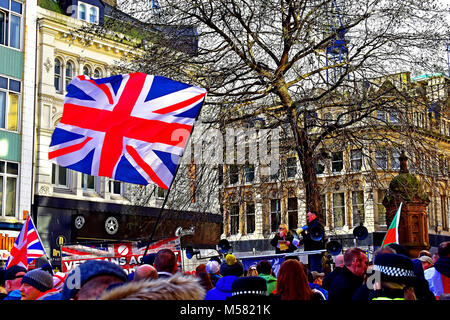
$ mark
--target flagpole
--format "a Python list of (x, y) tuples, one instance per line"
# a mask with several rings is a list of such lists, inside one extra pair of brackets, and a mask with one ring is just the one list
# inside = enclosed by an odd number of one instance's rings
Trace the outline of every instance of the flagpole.
[[(165, 206), (168, 199), (169, 194), (178, 171), (180, 166), (182, 157), (179, 157), (179, 162), (177, 166), (172, 180), (162, 205), (159, 212), (157, 219), (154, 225), (153, 230), (147, 242), (147, 245), (143, 255), (144, 257), (147, 253), (150, 245), (153, 241), (154, 234), (155, 234)], [(207, 92), (206, 92), (202, 105), (202, 106), (197, 115), (193, 126), (187, 141), (186, 145), (187, 147), (193, 134), (195, 128), (195, 124), (197, 121), (200, 114), (205, 100), (206, 100)], [(143, 259), (142, 262), (143, 264)]]

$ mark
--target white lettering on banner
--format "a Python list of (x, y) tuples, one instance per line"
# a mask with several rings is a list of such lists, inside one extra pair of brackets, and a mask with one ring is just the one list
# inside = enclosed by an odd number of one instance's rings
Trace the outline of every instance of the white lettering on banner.
[[(74, 269), (79, 265), (88, 260), (105, 260), (116, 264), (122, 267), (126, 273), (130, 273), (134, 271), (136, 265), (142, 264), (143, 258), (143, 254), (145, 247), (137, 247), (135, 243), (118, 243), (105, 247), (98, 247), (86, 245), (65, 245), (61, 247), (62, 257), (62, 272), (68, 272)], [(175, 255), (179, 265), (181, 265), (181, 257), (179, 249), (179, 237), (173, 237), (160, 240), (151, 247), (148, 251), (148, 253), (155, 253), (164, 248), (171, 249)]]

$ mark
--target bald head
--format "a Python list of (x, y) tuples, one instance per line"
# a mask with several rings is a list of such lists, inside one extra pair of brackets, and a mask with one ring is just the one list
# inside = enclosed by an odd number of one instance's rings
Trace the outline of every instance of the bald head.
[(158, 274), (156, 269), (152, 266), (148, 264), (143, 264), (136, 268), (134, 276), (134, 281), (137, 281), (147, 279), (154, 279), (158, 278)]
[(342, 254), (340, 254), (335, 257), (335, 266), (338, 267), (343, 267), (344, 263), (344, 258)]

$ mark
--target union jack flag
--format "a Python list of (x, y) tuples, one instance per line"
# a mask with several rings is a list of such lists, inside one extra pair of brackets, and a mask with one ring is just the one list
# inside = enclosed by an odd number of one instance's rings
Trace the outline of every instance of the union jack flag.
[(20, 233), (17, 238), (11, 251), (6, 264), (6, 270), (11, 266), (18, 265), (24, 267), (28, 269), (28, 265), (34, 260), (46, 254), (43, 246), (36, 229), (30, 216), (28, 216), (22, 228)]
[(165, 189), (169, 189), (193, 126), (207, 93), (205, 89), (189, 85), (159, 76), (148, 75), (143, 73), (132, 73), (97, 79), (93, 79), (83, 75), (74, 78), (67, 89), (62, 117), (53, 134), (49, 149), (49, 159), (59, 165), (94, 176), (103, 176), (126, 182), (144, 185), (154, 183)]

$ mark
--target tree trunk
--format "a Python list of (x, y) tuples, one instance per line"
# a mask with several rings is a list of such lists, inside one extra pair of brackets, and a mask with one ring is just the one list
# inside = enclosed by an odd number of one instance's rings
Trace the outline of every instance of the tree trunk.
[(323, 226), (324, 224), (325, 218), (322, 213), (322, 206), (320, 198), (320, 192), (315, 168), (315, 164), (313, 155), (314, 151), (309, 143), (308, 136), (298, 125), (297, 120), (297, 114), (295, 109), (291, 109), (291, 113), (290, 122), (296, 144), (296, 150), (302, 169), (302, 173), (304, 185), (306, 208), (306, 212), (312, 212), (316, 214), (318, 219)]

